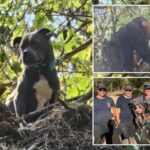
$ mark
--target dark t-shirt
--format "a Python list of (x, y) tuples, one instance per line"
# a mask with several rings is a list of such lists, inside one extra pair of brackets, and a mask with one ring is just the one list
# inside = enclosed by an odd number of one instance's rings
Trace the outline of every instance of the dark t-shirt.
[(113, 100), (109, 97), (107, 96), (103, 99), (102, 100), (96, 97), (94, 99), (94, 123), (101, 124), (107, 124), (109, 120), (110, 120), (112, 116), (111, 111), (111, 107), (114, 106), (115, 106)]
[(116, 107), (120, 108), (120, 112), (121, 110), (120, 115), (121, 123), (125, 123), (129, 122), (133, 123), (134, 116), (133, 115), (131, 110), (129, 106), (131, 101), (133, 98), (134, 97), (132, 97), (128, 99), (123, 96), (120, 96), (117, 100)]

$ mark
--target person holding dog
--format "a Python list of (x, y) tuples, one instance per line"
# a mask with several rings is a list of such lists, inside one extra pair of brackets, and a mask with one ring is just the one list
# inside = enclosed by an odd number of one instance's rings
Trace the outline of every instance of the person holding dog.
[[(146, 111), (145, 113), (148, 115), (146, 116), (150, 115), (150, 107), (149, 109), (150, 105), (149, 107), (150, 103), (150, 82), (146, 83), (144, 85), (144, 91), (143, 95), (136, 98), (141, 104), (143, 104), (144, 107), (145, 105)], [(137, 107), (136, 112), (141, 113), (143, 112), (143, 109), (139, 108), (138, 109)]]
[[(137, 115), (142, 115), (142, 122), (141, 135), (141, 139), (140, 143), (143, 144), (149, 144), (150, 136), (150, 82), (146, 82), (148, 83), (144, 83), (144, 91), (143, 95), (140, 96), (135, 99), (140, 103), (139, 108), (138, 106), (137, 108), (136, 106), (135, 109), (135, 113), (137, 113)], [(134, 106), (134, 102), (132, 99), (132, 103)], [(141, 108), (140, 106), (140, 105), (143, 105), (142, 106)]]

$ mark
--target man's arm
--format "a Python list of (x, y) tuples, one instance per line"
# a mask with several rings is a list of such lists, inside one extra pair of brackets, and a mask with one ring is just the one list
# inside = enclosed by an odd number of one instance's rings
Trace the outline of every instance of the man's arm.
[(113, 116), (112, 119), (112, 120), (116, 120), (118, 125), (119, 123), (120, 125), (120, 107), (117, 106), (119, 106), (119, 102), (118, 99), (115, 107), (114, 101), (111, 108), (111, 112)]
[(120, 98), (118, 98), (116, 104), (116, 114), (117, 112), (116, 117), (118, 124), (120, 124), (120, 120), (121, 122), (120, 117), (121, 109)]
[(112, 119), (113, 120), (117, 122), (117, 124), (120, 124), (120, 108), (115, 107), (111, 107), (111, 112), (113, 116)]

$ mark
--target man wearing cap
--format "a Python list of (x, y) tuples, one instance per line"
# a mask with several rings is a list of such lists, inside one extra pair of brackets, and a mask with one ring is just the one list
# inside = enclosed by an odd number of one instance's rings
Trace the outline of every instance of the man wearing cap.
[(148, 144), (150, 139), (150, 83), (145, 83), (144, 86), (144, 91), (143, 95), (136, 98), (136, 100), (138, 100), (141, 105), (142, 103), (142, 107), (143, 105), (145, 109), (144, 109), (140, 107), (136, 107), (135, 112), (139, 113), (137, 114), (142, 114), (143, 112), (144, 116), (144, 121), (147, 122), (147, 123), (143, 129), (140, 130), (142, 131), (141, 138), (141, 143), (144, 144)]
[(130, 103), (133, 98), (134, 98), (133, 93), (133, 87), (129, 84), (127, 85), (125, 85), (124, 90), (123, 96), (122, 94), (117, 100), (116, 105), (117, 108), (120, 108), (120, 120), (118, 121), (120, 129), (120, 133), (123, 137), (124, 140), (121, 142), (124, 144), (135, 144), (134, 138), (133, 138), (134, 136), (135, 126), (133, 122), (134, 118), (134, 117), (130, 108)]
[[(106, 143), (107, 143), (111, 142), (107, 140), (107, 136), (110, 132), (110, 126), (109, 122), (110, 122), (112, 116), (111, 111), (111, 107), (114, 106), (114, 102), (113, 101), (110, 97), (106, 96), (106, 86), (104, 84), (100, 83), (98, 83), (97, 86), (97, 96), (94, 97), (94, 144), (102, 144), (104, 135), (106, 138)], [(110, 136), (109, 138), (111, 138)]]

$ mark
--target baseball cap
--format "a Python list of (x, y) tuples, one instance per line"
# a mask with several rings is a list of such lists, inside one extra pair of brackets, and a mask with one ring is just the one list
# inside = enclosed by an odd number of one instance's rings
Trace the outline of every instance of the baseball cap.
[(101, 83), (98, 83), (97, 85), (97, 89), (106, 89), (106, 88), (105, 84)]
[(146, 83), (144, 83), (144, 89), (150, 89), (150, 82)]
[(131, 90), (132, 92), (133, 88), (132, 85), (129, 84), (124, 86), (124, 90)]

